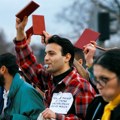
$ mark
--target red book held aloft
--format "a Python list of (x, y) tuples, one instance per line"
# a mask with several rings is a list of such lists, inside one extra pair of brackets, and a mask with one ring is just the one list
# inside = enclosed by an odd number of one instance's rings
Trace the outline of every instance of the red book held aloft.
[(25, 6), (22, 10), (18, 12), (15, 16), (21, 19), (22, 21), (25, 16), (27, 16), (27, 17), (39, 7), (39, 4), (35, 3), (37, 2), (31, 1), (30, 3)]
[(26, 31), (26, 35), (28, 39), (30, 35), (33, 35), (33, 26), (32, 26)]
[(44, 16), (40, 15), (32, 15), (33, 29), (34, 36), (35, 35), (43, 35), (43, 31), (45, 31), (45, 23)]
[(76, 47), (83, 49), (83, 45), (84, 46), (89, 43), (91, 42), (89, 41), (95, 41), (99, 38), (100, 34), (100, 33), (87, 28), (87, 29), (84, 30), (80, 37), (74, 45)]

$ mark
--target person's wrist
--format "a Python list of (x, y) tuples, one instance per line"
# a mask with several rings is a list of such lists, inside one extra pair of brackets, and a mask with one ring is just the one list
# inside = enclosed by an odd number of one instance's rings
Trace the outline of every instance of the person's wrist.
[(93, 60), (89, 60), (89, 62), (86, 61), (86, 67), (89, 68), (92, 66), (93, 62)]
[(25, 34), (24, 31), (17, 31), (17, 33), (16, 40), (19, 41), (23, 40), (25, 38)]

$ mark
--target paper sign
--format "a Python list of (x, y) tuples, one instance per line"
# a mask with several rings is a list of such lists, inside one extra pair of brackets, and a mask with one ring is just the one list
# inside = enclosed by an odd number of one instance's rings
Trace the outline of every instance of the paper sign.
[(65, 93), (59, 92), (61, 93), (54, 93), (52, 99), (50, 106), (50, 108), (53, 112), (61, 114), (67, 114), (67, 113), (71, 107), (73, 103), (73, 97), (71, 93)]
[(84, 46), (89, 43), (91, 42), (89, 41), (95, 41), (99, 38), (100, 34), (99, 32), (94, 31), (90, 29), (85, 29), (82, 34), (78, 40), (74, 45), (75, 47), (83, 49), (83, 45)]

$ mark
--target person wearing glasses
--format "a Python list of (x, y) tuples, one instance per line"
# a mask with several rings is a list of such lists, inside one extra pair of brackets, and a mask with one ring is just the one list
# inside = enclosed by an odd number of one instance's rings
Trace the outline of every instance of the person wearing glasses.
[(94, 81), (99, 92), (99, 94), (100, 96), (95, 98), (92, 102), (88, 107), (86, 116), (86, 120), (120, 120), (120, 49), (111, 49), (104, 53), (98, 58), (96, 60), (94, 63), (93, 68), (95, 79)]

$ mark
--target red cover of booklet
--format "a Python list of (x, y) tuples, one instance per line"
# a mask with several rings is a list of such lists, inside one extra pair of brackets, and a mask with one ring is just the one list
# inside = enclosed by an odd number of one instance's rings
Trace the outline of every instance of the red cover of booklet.
[(37, 2), (31, 1), (30, 3), (25, 6), (22, 10), (18, 12), (15, 16), (21, 19), (22, 21), (24, 17), (27, 16), (28, 16), (39, 7), (39, 4), (35, 3)]
[(43, 31), (45, 30), (45, 23), (44, 16), (40, 15), (32, 15), (33, 29), (34, 36), (35, 35), (43, 35)]
[(33, 34), (33, 26), (32, 26), (26, 31), (26, 35), (28, 39), (31, 33), (32, 36)]
[(84, 46), (89, 43), (91, 42), (89, 41), (95, 41), (99, 38), (100, 34), (100, 33), (92, 30), (88, 28), (86, 29), (85, 29), (78, 40), (74, 45), (76, 47), (83, 49), (83, 45)]

